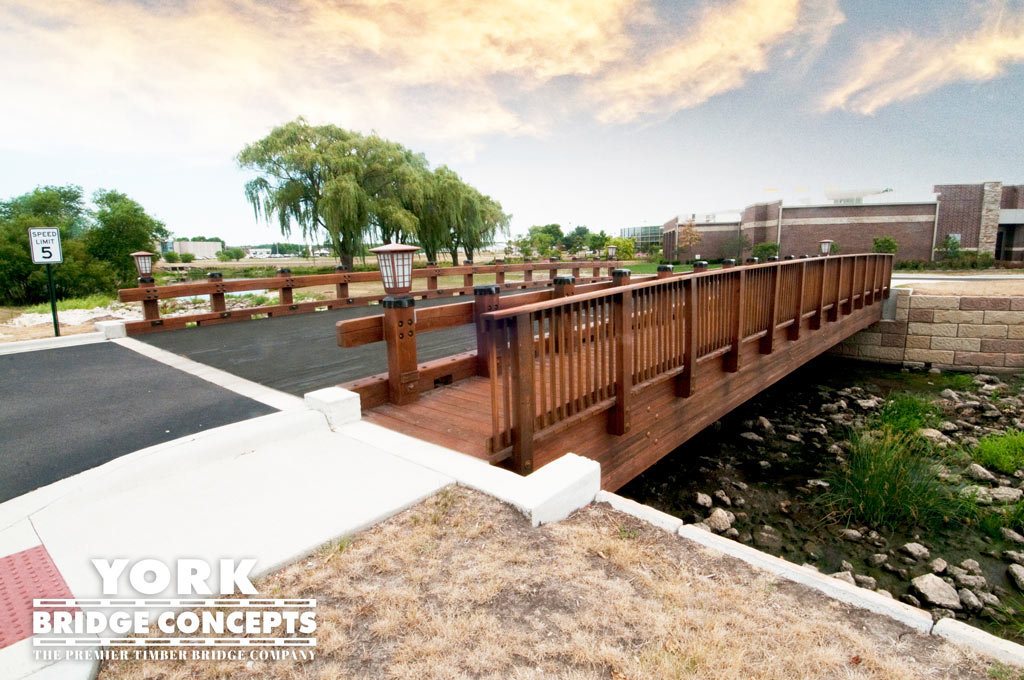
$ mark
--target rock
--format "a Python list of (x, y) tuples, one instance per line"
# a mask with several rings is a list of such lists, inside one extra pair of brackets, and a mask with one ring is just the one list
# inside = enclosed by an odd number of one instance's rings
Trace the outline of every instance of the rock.
[(914, 578), (911, 582), (914, 589), (920, 596), (921, 600), (929, 605), (959, 611), (962, 607), (959, 596), (956, 590), (937, 576), (933, 574), (925, 574)]
[(768, 434), (774, 433), (775, 429), (773, 425), (769, 419), (763, 416), (759, 416), (757, 419), (757, 423), (760, 429), (764, 432)]
[(939, 394), (940, 397), (954, 402), (960, 402), (960, 396), (956, 392), (951, 389), (946, 389), (942, 390)]
[(1024, 552), (1011, 550), (1007, 550), (1002, 552), (1002, 558), (1005, 560), (1009, 560), (1015, 563), (1024, 565)]
[(930, 554), (927, 548), (919, 543), (912, 542), (903, 545), (900, 550), (915, 560), (927, 560)]
[(820, 560), (822, 556), (822, 551), (821, 546), (810, 541), (806, 541), (802, 547), (804, 553), (811, 559), (816, 560)]
[(729, 496), (723, 490), (719, 489), (713, 493), (714, 497), (717, 499), (723, 504), (727, 506), (731, 506), (732, 502)]
[(942, 371), (942, 370), (936, 367), (931, 367), (933, 368), (929, 368), (928, 373), (932, 375), (941, 375)]
[(989, 374), (977, 373), (973, 378), (973, 382), (978, 385), (987, 384), (1000, 384), (1001, 382), (999, 378), (993, 375)]
[(977, 576), (985, 576), (978, 561), (971, 559), (965, 559), (960, 563), (960, 567), (968, 572)]
[(1024, 536), (1013, 530), (1006, 527), (1000, 527), (1000, 533), (1005, 540), (1019, 544), (1024, 545)]
[(703, 507), (708, 508), (712, 508), (713, 502), (710, 496), (700, 492), (696, 492), (696, 501), (697, 505)]
[(993, 606), (998, 607), (1001, 603), (999, 599), (996, 595), (986, 592), (983, 591), (975, 593), (984, 605)]
[(747, 484), (741, 481), (731, 480), (730, 479), (730, 483), (735, 487), (740, 490), (746, 490), (749, 488)]
[(826, 414), (837, 414), (840, 409), (839, 405), (836, 403), (828, 403), (822, 405), (820, 409), (821, 413)]
[(881, 399), (877, 397), (873, 397), (866, 399), (854, 400), (858, 407), (865, 411), (879, 408), (883, 403)]
[(938, 430), (933, 428), (921, 428), (916, 431), (918, 435), (936, 446), (940, 448), (944, 448), (953, 444), (953, 441), (948, 437)]
[(988, 494), (994, 503), (1009, 504), (1015, 503), (1020, 500), (1024, 493), (1021, 489), (1011, 487), (1002, 486), (989, 489)]
[(807, 486), (811, 488), (818, 488), (822, 490), (826, 490), (830, 487), (829, 483), (823, 480), (819, 479), (812, 479), (807, 481)]
[(883, 589), (877, 589), (876, 592), (880, 595), (881, 595), (890, 599), (894, 599), (894, 597), (890, 591)]
[(888, 555), (881, 553), (871, 554), (867, 559), (868, 565), (875, 567), (879, 567), (887, 562), (888, 558)]
[(740, 433), (740, 437), (754, 443), (764, 443), (764, 438), (757, 434), (753, 432), (747, 432)]
[(844, 529), (840, 531), (840, 537), (846, 540), (854, 542), (862, 540), (862, 533), (854, 529)]
[(929, 563), (929, 567), (934, 574), (941, 574), (946, 571), (948, 565), (946, 561), (941, 558), (936, 558)]
[(773, 549), (779, 549), (782, 545), (782, 539), (772, 527), (766, 525), (754, 533), (753, 538), (754, 543), (759, 547)]
[(848, 571), (852, 573), (854, 569), (853, 565), (847, 560), (842, 560), (840, 565), (842, 571)]
[(942, 432), (948, 434), (959, 431), (959, 426), (954, 423), (950, 421), (944, 421), (940, 423), (940, 424), (938, 429)]
[(1024, 590), (1024, 566), (1013, 564), (1008, 567), (1008, 574), (1019, 590)]
[(875, 590), (877, 586), (877, 582), (875, 578), (866, 575), (858, 574), (854, 574), (854, 580), (859, 587), (871, 590)]
[(958, 595), (961, 603), (966, 610), (970, 612), (979, 612), (983, 608), (983, 604), (979, 598), (971, 590), (962, 587), (958, 592)]
[(973, 411), (981, 408), (982, 405), (980, 401), (971, 400), (969, 401), (964, 401), (960, 403), (955, 405), (955, 410), (959, 413), (963, 413), (967, 411)]
[(841, 571), (830, 574), (831, 577), (844, 581), (852, 585), (857, 585), (853, 575), (850, 571)]
[(705, 522), (711, 529), (717, 533), (722, 533), (728, 530), (731, 526), (736, 517), (733, 514), (720, 508), (714, 508)]
[(919, 599), (908, 593), (905, 593), (899, 597), (899, 600), (908, 604), (915, 607), (919, 607), (922, 605)]
[(733, 527), (726, 530), (723, 535), (727, 537), (735, 540), (739, 538), (740, 532), (735, 528)]
[(769, 461), (765, 460), (760, 460), (759, 463), (760, 467), (765, 470), (769, 469), (771, 467), (771, 463)]
[(800, 436), (796, 434), (791, 433), (785, 435), (785, 439), (790, 442), (801, 444), (805, 442)]
[(967, 476), (978, 481), (991, 482), (996, 482), (997, 480), (996, 476), (982, 466), (976, 463), (972, 463), (967, 467), (966, 472)]
[(822, 437), (828, 437), (828, 431), (824, 424), (820, 424), (815, 426), (808, 429), (808, 433), (815, 434)]
[(977, 590), (985, 590), (989, 589), (989, 585), (984, 576), (980, 576), (968, 573), (964, 570), (954, 567), (950, 567), (949, 570), (953, 575), (953, 581), (957, 586), (969, 588)]
[(843, 449), (837, 444), (832, 444), (828, 447), (827, 451), (830, 455), (841, 456), (843, 453)]
[(955, 612), (949, 609), (943, 608), (936, 608), (931, 610), (931, 614), (933, 622), (937, 622), (945, 618), (955, 618), (956, 614)]
[(984, 394), (990, 395), (1000, 389), (998, 385), (984, 385), (980, 387), (980, 391)]

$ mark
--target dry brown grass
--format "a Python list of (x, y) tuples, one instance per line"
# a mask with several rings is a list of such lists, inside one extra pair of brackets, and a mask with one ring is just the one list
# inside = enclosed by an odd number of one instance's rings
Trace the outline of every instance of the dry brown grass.
[[(1024, 296), (1024, 277), (1020, 280), (1009, 280), (973, 281), (969, 280), (951, 281), (930, 281), (907, 284), (905, 286), (913, 289), (914, 294), (935, 295), (1001, 296)], [(894, 280), (894, 286), (901, 286), (898, 280)]]
[(262, 596), (318, 598), (318, 654), (315, 661), (262, 663), (146, 662), (105, 664), (100, 678), (469, 678), (647, 679), (652, 678), (985, 678), (988, 665), (937, 639), (917, 634), (888, 619), (848, 607), (795, 584), (784, 582), (602, 506), (586, 507), (564, 522), (533, 530), (518, 512), (485, 495), (453, 487), (343, 544), (327, 547), (267, 578), (258, 586)]

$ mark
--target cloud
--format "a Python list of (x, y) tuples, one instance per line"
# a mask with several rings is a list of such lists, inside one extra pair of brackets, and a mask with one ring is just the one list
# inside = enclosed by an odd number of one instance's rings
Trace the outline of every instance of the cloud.
[(843, 109), (870, 116), (889, 104), (915, 98), (956, 81), (986, 81), (1004, 75), (1009, 65), (1024, 62), (1024, 10), (1019, 3), (989, 2), (982, 6), (979, 29), (959, 39), (949, 34), (927, 38), (907, 33), (886, 36), (864, 46), (845, 80), (821, 98), (821, 110)]
[(675, 41), (635, 64), (616, 68), (593, 85), (593, 93), (606, 104), (598, 117), (605, 122), (626, 122), (651, 113), (665, 115), (696, 106), (719, 94), (742, 87), (750, 74), (764, 71), (768, 68), (770, 55), (775, 48), (781, 48), (792, 57), (805, 47), (805, 53), (818, 51), (827, 41), (833, 29), (844, 20), (835, 0), (739, 0), (723, 5), (712, 5), (703, 10), (692, 28)]

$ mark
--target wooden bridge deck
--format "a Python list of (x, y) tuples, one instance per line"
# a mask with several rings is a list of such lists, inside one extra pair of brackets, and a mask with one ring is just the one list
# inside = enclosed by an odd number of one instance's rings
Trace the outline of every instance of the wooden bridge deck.
[(479, 357), (472, 354), (450, 358), (453, 369), (421, 364), (418, 374), (419, 399), (402, 405), (382, 403), (380, 384), (364, 383), (349, 387), (364, 395), (364, 420), (528, 474), (570, 451), (599, 461), (604, 489), (615, 490), (713, 422), (803, 364), (881, 318), (882, 301), (889, 293), (892, 256), (859, 255), (758, 265), (612, 287), (480, 314), (477, 320)]

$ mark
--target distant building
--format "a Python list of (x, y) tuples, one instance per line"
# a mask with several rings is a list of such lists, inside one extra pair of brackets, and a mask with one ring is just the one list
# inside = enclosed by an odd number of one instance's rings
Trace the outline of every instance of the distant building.
[(900, 245), (896, 260), (934, 260), (943, 241), (948, 237), (956, 238), (963, 250), (991, 254), (997, 261), (1024, 260), (1024, 185), (1003, 185), (999, 181), (969, 185), (935, 185), (936, 200), (910, 203), (836, 203), (825, 205), (785, 206), (779, 201), (748, 206), (736, 219), (708, 223), (696, 220), (695, 225), (702, 238), (699, 244), (686, 252), (676, 252), (676, 238), (680, 228), (691, 216), (676, 216), (661, 226), (663, 254), (669, 260), (692, 258), (697, 252), (705, 259), (735, 257), (736, 252), (728, 252), (743, 236), (753, 245), (768, 241), (778, 243), (780, 255), (816, 254), (821, 239), (834, 239), (844, 253), (871, 252), (875, 237), (892, 237)]
[(271, 252), (271, 248), (247, 248), (247, 257), (257, 259), (265, 258), (269, 258)]
[(649, 226), (628, 227), (620, 229), (620, 237), (627, 239), (635, 239), (638, 252), (646, 252), (650, 246), (660, 244), (662, 240), (662, 227), (657, 225)]
[(173, 241), (173, 250), (179, 254), (191, 253), (198, 259), (214, 259), (217, 253), (223, 249), (223, 244), (219, 241)]

